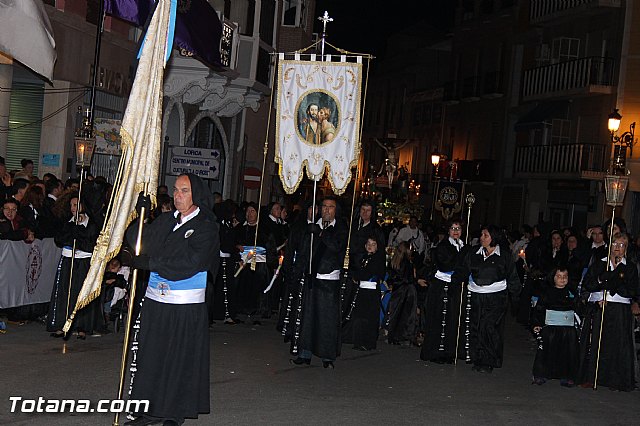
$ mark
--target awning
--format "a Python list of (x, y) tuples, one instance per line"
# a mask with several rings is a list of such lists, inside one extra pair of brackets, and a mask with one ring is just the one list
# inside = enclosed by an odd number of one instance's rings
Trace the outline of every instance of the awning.
[(540, 103), (527, 113), (526, 113), (515, 123), (514, 130), (517, 132), (526, 131), (537, 128), (542, 128), (546, 123), (550, 124), (553, 119), (567, 119), (569, 106), (569, 101), (549, 101)]

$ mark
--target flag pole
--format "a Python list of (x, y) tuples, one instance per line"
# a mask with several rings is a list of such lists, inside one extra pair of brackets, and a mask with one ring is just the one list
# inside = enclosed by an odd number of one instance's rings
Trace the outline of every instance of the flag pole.
[[(317, 19), (323, 23), (323, 30), (321, 38), (321, 57), (320, 55), (321, 62), (325, 62), (326, 27), (328, 22), (332, 22), (334, 19), (329, 17), (328, 11), (325, 10), (323, 15)], [(317, 180), (314, 176), (313, 191), (312, 216), (315, 224), (315, 209), (317, 189)], [(310, 238), (310, 246), (309, 269), (309, 274), (311, 274), (312, 264), (313, 250), (313, 246), (314, 234), (312, 233)]]
[[(138, 274), (138, 268), (134, 268), (130, 284), (129, 301), (123, 346), (121, 360), (119, 383), (117, 400), (122, 400), (125, 375), (128, 355), (130, 336), (131, 324), (135, 302), (136, 290)], [(140, 212), (135, 249), (135, 256), (139, 256), (141, 252), (142, 236), (146, 212), (146, 208), (142, 207)], [(119, 418), (120, 412), (115, 412), (114, 419), (112, 426), (119, 426)], [(148, 180), (144, 185), (144, 194), (148, 196), (149, 184)]]
[[(459, 306), (459, 310), (456, 341), (456, 348), (454, 356), (454, 365), (457, 365), (461, 324), (462, 312), (462, 307), (464, 295), (464, 283), (461, 287), (460, 301)], [(469, 193), (466, 198), (467, 207), (468, 207), (466, 228), (465, 241), (465, 245), (468, 245), (469, 241), (469, 227), (472, 207), (475, 202), (475, 198), (473, 193)]]
[[(603, 289), (602, 293), (603, 297), (602, 302), (601, 320), (599, 329), (598, 346), (596, 360), (595, 373), (594, 378), (593, 389), (596, 390), (597, 388), (598, 377), (601, 347), (605, 313), (605, 308), (607, 301), (607, 290)], [(607, 259), (607, 264), (606, 271), (613, 271), (614, 269), (611, 263), (611, 254), (613, 239), (613, 227), (615, 216), (615, 209), (616, 207), (614, 203), (612, 206), (612, 216), (609, 227), (609, 243)]]
[(90, 122), (91, 128), (93, 128), (95, 119), (95, 113), (94, 113), (96, 98), (97, 82), (98, 70), (100, 59), (101, 45), (102, 35), (104, 31), (105, 10), (104, 5), (104, 0), (100, 0), (99, 5), (100, 15), (97, 23), (95, 47), (94, 52), (93, 70), (90, 97)]

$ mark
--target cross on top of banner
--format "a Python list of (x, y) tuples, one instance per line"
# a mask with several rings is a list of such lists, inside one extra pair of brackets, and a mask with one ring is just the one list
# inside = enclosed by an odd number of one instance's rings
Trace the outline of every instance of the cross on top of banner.
[(326, 33), (326, 29), (328, 21), (329, 22), (333, 22), (333, 18), (329, 17), (328, 11), (324, 11), (324, 14), (317, 19), (323, 22), (323, 33)]

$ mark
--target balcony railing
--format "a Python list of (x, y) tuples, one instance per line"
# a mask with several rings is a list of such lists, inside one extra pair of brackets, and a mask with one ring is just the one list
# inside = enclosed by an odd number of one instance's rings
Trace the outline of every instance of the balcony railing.
[(590, 86), (613, 86), (614, 66), (613, 58), (593, 57), (587, 57), (530, 69), (524, 72), (523, 98), (543, 97), (561, 92), (574, 92), (578, 89), (584, 89)]
[(605, 162), (606, 146), (601, 144), (563, 144), (561, 145), (553, 145), (521, 146), (516, 148), (514, 170), (515, 174), (525, 174), (529, 175), (534, 174), (569, 174), (576, 175), (586, 171), (601, 171), (605, 169)]
[(574, 9), (581, 7), (587, 8), (602, 7), (621, 7), (621, 0), (542, 0), (531, 0), (530, 9), (530, 22), (538, 22), (553, 18), (562, 15), (568, 15), (574, 12)]

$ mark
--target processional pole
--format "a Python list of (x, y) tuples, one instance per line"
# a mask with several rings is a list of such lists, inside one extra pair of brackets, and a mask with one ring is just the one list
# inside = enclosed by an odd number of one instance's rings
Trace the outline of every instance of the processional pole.
[[(333, 18), (329, 17), (328, 11), (324, 11), (324, 14), (318, 18), (323, 24), (323, 30), (320, 43), (321, 47), (321, 62), (325, 62), (325, 51), (326, 31), (327, 23), (333, 21)], [(313, 220), (315, 224), (315, 218), (316, 210), (315, 212), (317, 189), (317, 180), (314, 176), (313, 192), (312, 213)], [(314, 234), (312, 232), (310, 239), (310, 245), (309, 268), (309, 274), (311, 274), (312, 265), (313, 247)]]
[[(456, 344), (456, 348), (454, 356), (454, 365), (457, 365), (457, 359), (458, 355), (460, 334), (462, 313), (462, 307), (464, 295), (464, 282), (461, 288), (460, 300), (459, 307), (459, 312), (457, 329)], [(471, 213), (472, 208), (475, 201), (475, 197), (473, 193), (469, 193), (466, 198), (467, 207), (468, 207), (466, 228), (465, 239), (465, 245), (468, 245), (469, 241), (469, 229)]]

